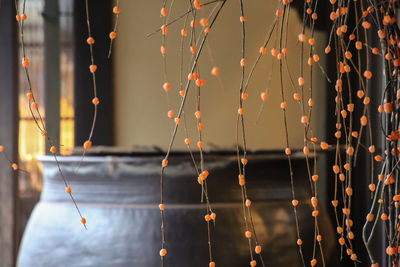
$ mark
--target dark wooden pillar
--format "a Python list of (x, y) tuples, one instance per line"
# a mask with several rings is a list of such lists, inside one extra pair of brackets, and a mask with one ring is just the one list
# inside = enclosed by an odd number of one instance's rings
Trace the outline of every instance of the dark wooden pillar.
[[(18, 96), (17, 77), (18, 65), (17, 52), (18, 48), (17, 39), (17, 27), (15, 17), (15, 7), (13, 1), (2, 1), (0, 11), (0, 85), (0, 142), (5, 148), (6, 153), (13, 161), (17, 161), (18, 141)], [(17, 213), (16, 213), (18, 185), (16, 173), (12, 169), (8, 161), (0, 154), (0, 249), (0, 267), (9, 267), (14, 266), (17, 250)]]
[[(45, 115), (46, 125), (52, 126), (47, 128), (48, 134), (58, 145), (60, 138), (60, 93), (61, 89), (60, 76), (60, 38), (59, 5), (58, 0), (46, 0), (45, 2), (43, 15), (44, 21), (44, 74), (45, 96), (45, 109), (46, 117)], [(49, 153), (50, 145), (47, 141), (46, 144), (46, 153)]]
[[(111, 61), (107, 58), (109, 43), (109, 33), (111, 30), (111, 16), (112, 12), (110, 0), (103, 1), (89, 0), (89, 6), (91, 27), (92, 35), (95, 40), (94, 49), (95, 64), (99, 67), (96, 72), (97, 92), (100, 103), (98, 107), (98, 115), (93, 137), (93, 145), (113, 145), (113, 109), (112, 74)], [(89, 47), (86, 41), (88, 37), (85, 10), (85, 0), (74, 0), (74, 68), (75, 72), (74, 81), (75, 133), (75, 142), (76, 146), (82, 146), (84, 142), (88, 139), (90, 128), (92, 123), (94, 110), (92, 102), (93, 96), (93, 86), (92, 77), (89, 71), (90, 60)]]

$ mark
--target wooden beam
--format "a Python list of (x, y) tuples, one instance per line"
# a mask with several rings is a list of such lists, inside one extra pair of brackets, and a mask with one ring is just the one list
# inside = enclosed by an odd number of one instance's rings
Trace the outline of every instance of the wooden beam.
[[(5, 148), (6, 153), (13, 161), (17, 161), (18, 147), (18, 65), (17, 53), (18, 49), (17, 38), (17, 27), (15, 17), (15, 7), (12, 1), (2, 1), (0, 11), (0, 86), (0, 142)], [(17, 176), (4, 156), (0, 154), (0, 249), (0, 267), (10, 267), (15, 265), (17, 249), (17, 206), (18, 184)]]
[[(48, 125), (47, 130), (48, 134), (55, 142), (58, 145), (60, 141), (60, 98), (61, 94), (60, 71), (60, 25), (59, 16), (60, 16), (58, 0), (45, 0), (43, 16), (44, 20), (44, 78), (45, 100), (45, 117), (46, 125)], [(46, 153), (49, 153), (50, 146), (48, 142), (46, 142)]]
[[(112, 12), (110, 0), (105, 1), (89, 0), (89, 12), (92, 34), (95, 40), (94, 49), (94, 55), (95, 63), (98, 67), (96, 72), (97, 94), (100, 101), (98, 108), (98, 113), (97, 120), (92, 140), (94, 145), (113, 145), (114, 141), (113, 131), (114, 127), (113, 122), (113, 104), (112, 81), (112, 66), (111, 61), (107, 58), (110, 40), (108, 34), (111, 30), (111, 16)], [(88, 34), (85, 11), (85, 1), (81, 0), (74, 0), (74, 97), (75, 119), (75, 146), (82, 146), (88, 137), (93, 118), (94, 109), (92, 104), (93, 94), (93, 85), (92, 78), (89, 71), (90, 60), (89, 47), (86, 42)]]

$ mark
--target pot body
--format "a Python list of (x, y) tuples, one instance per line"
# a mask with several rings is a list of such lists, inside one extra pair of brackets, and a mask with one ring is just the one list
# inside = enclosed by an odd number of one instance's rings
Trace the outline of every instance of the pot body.
[[(35, 208), (28, 223), (23, 239), (18, 260), (18, 267), (69, 266), (112, 266), (116, 267), (135, 266), (151, 267), (160, 265), (159, 251), (161, 246), (160, 213), (158, 207), (160, 199), (160, 174), (162, 155), (142, 155), (131, 157), (86, 157), (76, 173), (79, 157), (59, 157), (61, 169), (71, 185), (72, 191), (82, 213), (87, 219), (87, 231), (83, 228), (76, 210), (68, 195), (64, 191), (64, 184), (52, 157), (42, 157), (44, 177), (44, 186), (40, 201)], [(258, 153), (248, 156), (249, 161), (246, 171), (247, 195), (252, 201), (252, 215), (257, 236), (263, 248), (262, 256), (267, 266), (302, 266), (296, 243), (297, 238), (292, 206), (288, 165), (285, 159), (272, 153)], [(193, 267), (208, 266), (207, 224), (204, 219), (206, 211), (202, 198), (201, 186), (197, 182), (197, 177), (188, 154), (172, 154), (165, 172), (164, 182), (166, 245), (168, 253), (165, 259), (165, 266)], [(206, 168), (210, 173), (208, 180), (208, 193), (212, 207), (217, 215), (216, 223), (211, 228), (213, 256), (217, 266), (249, 266), (248, 242), (244, 235), (245, 227), (243, 218), (240, 187), (238, 183), (237, 161), (234, 154), (211, 153), (206, 155)], [(311, 260), (314, 228), (310, 203), (310, 189), (304, 158), (294, 158), (293, 163), (295, 175), (296, 197), (299, 201), (298, 214), (306, 265)], [(336, 238), (326, 212), (322, 209), (319, 218), (327, 266), (338, 266), (335, 248)]]

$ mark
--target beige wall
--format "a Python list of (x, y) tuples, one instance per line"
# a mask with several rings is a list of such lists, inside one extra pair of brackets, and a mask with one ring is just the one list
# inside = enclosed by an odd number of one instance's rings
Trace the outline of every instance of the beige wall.
[[(159, 16), (160, 8), (160, 1), (121, 1), (121, 13), (113, 57), (114, 63), (116, 134), (116, 145), (121, 146), (144, 145), (154, 145), (165, 148), (169, 142), (173, 123), (166, 115), (168, 109), (166, 96), (162, 88), (162, 62), (160, 52), (161, 38), (160, 33), (146, 39), (147, 34), (160, 27), (162, 21)], [(237, 1), (228, 1), (208, 39), (215, 63), (221, 70), (220, 77), (222, 84), (210, 73), (212, 66), (209, 52), (205, 49), (200, 61), (200, 70), (207, 83), (202, 90), (201, 108), (203, 114), (205, 147), (232, 148), (235, 144), (235, 126), (237, 114), (240, 77), (241, 25), (239, 21), (240, 12)], [(272, 46), (268, 46), (268, 53), (262, 60), (248, 89), (249, 97), (245, 102), (246, 131), (248, 147), (252, 149), (281, 149), (285, 147), (283, 120), (282, 112), (279, 107), (280, 101), (280, 91), (277, 64), (275, 65), (269, 92), (269, 99), (266, 103), (259, 124), (254, 124), (261, 104), (260, 93), (265, 90), (269, 73), (274, 59), (268, 54)], [(245, 1), (245, 8), (247, 23), (247, 72), (252, 65), (274, 17), (277, 1)], [(180, 30), (183, 24), (183, 20), (170, 26), (167, 38), (167, 71), (171, 87), (169, 100), (175, 112), (177, 111), (180, 98), (178, 94), (179, 78), (179, 62)], [(292, 99), (294, 90), (285, 74), (285, 92), (287, 97), (290, 138), (292, 147), (302, 147), (303, 139), (303, 128), (300, 123), (300, 106)], [(301, 23), (296, 12), (291, 11), (289, 34), (289, 66), (296, 83), (299, 71), (299, 45), (296, 38), (301, 29)], [(321, 122), (319, 126), (323, 129), (323, 106), (319, 105), (318, 99), (324, 99), (324, 78), (316, 65), (314, 89), (316, 110), (314, 119)], [(193, 114), (195, 110), (194, 88), (191, 87), (185, 109), (190, 139), (196, 140), (197, 132)], [(182, 13), (187, 9), (185, 1), (175, 1), (176, 5), (171, 13), (171, 19)], [(176, 149), (185, 149), (184, 141), (185, 135), (181, 126), (174, 147)], [(186, 63), (190, 53), (186, 45), (184, 52)], [(188, 72), (187, 63), (184, 69), (184, 78)], [(323, 41), (323, 35), (317, 35), (316, 39)], [(276, 42), (277, 35), (273, 35), (272, 44)]]

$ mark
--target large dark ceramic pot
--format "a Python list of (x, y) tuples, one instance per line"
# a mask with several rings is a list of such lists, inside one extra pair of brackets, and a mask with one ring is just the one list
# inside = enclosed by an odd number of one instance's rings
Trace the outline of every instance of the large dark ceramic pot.
[[(35, 208), (25, 231), (18, 260), (18, 267), (120, 266), (149, 267), (160, 266), (159, 251), (160, 247), (159, 180), (162, 155), (143, 154), (138, 156), (122, 157), (103, 156), (99, 157), (86, 156), (77, 174), (75, 171), (80, 157), (59, 157), (60, 165), (72, 188), (74, 195), (83, 214), (87, 219), (87, 231), (83, 227), (74, 206), (66, 193), (53, 157), (41, 157), (44, 175), (44, 186), (40, 201)], [(286, 158), (274, 153), (253, 153), (248, 156), (247, 181), (248, 194), (253, 203), (253, 218), (258, 237), (263, 247), (263, 256), (267, 266), (302, 266), (298, 253), (295, 223), (291, 203), (290, 185)], [(198, 184), (189, 156), (184, 153), (171, 154), (165, 178), (166, 226), (166, 245), (168, 253), (165, 259), (165, 266), (193, 267), (208, 266), (207, 228), (204, 220), (205, 208), (201, 202), (201, 188)], [(212, 229), (214, 255), (217, 266), (232, 267), (249, 266), (248, 244), (244, 236), (244, 225), (241, 207), (240, 188), (237, 181), (237, 164), (234, 153), (207, 153), (206, 166), (210, 173), (208, 179), (209, 195), (213, 208), (217, 214), (216, 224)], [(299, 216), (306, 263), (311, 259), (314, 228), (311, 212), (309, 187), (304, 158), (293, 157), (297, 197), (300, 201)], [(335, 235), (326, 211), (322, 210), (319, 217), (327, 266), (337, 266), (335, 248)]]

